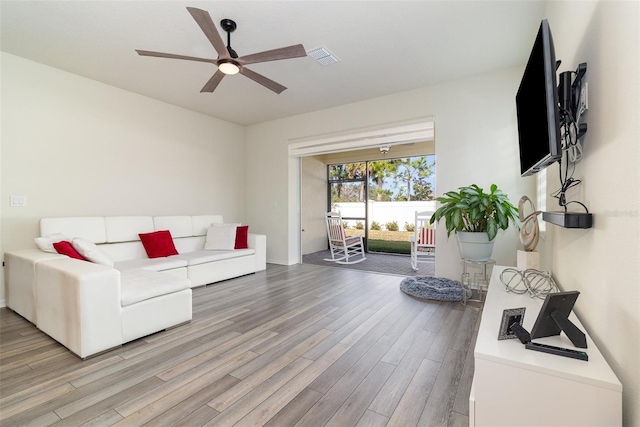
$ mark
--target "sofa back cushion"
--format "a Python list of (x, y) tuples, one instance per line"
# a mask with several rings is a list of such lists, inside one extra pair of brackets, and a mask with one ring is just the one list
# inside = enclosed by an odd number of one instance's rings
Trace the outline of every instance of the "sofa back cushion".
[(182, 254), (204, 250), (205, 236), (196, 236), (194, 237), (189, 237), (174, 239), (174, 243), (177, 250), (179, 254)]
[(64, 217), (62, 218), (42, 218), (40, 221), (40, 236), (47, 236), (58, 233), (61, 233), (71, 239), (80, 237), (95, 243), (103, 243), (107, 241), (105, 226), (105, 219), (102, 217)]
[(140, 240), (136, 242), (108, 243), (99, 246), (114, 262), (118, 262), (139, 259), (143, 259), (147, 258), (147, 254)]
[(169, 230), (173, 238), (189, 237), (193, 236), (193, 229), (191, 216), (157, 216), (153, 218), (155, 231), (165, 230)]
[(138, 241), (140, 240), (139, 233), (147, 233), (155, 231), (152, 216), (116, 216), (114, 217), (105, 217), (105, 223), (107, 242), (112, 243)]

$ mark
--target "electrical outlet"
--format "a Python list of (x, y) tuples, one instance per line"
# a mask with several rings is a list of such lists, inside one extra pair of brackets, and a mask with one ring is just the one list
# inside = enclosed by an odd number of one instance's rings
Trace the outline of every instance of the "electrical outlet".
[(584, 84), (581, 89), (580, 100), (580, 109), (583, 110), (587, 110), (588, 108), (588, 83), (584, 83)]

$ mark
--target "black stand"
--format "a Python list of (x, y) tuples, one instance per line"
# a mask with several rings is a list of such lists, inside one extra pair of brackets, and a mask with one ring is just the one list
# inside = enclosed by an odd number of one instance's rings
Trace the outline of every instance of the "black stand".
[(551, 313), (551, 318), (555, 321), (562, 331), (564, 331), (567, 336), (571, 341), (575, 347), (582, 348), (587, 348), (587, 343), (585, 334), (577, 327), (565, 316), (563, 316), (559, 311), (555, 310)]
[(527, 331), (518, 323), (513, 323), (510, 328), (525, 346), (526, 349), (531, 350), (577, 359), (585, 361), (588, 361), (588, 356), (586, 352), (569, 349), (531, 342), (531, 337), (528, 331)]

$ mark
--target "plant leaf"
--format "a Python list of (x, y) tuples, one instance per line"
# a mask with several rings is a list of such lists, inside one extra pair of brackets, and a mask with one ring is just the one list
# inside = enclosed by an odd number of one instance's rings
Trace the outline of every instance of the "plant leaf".
[(490, 241), (494, 239), (496, 237), (498, 228), (494, 218), (489, 218), (487, 221), (487, 231), (488, 237)]

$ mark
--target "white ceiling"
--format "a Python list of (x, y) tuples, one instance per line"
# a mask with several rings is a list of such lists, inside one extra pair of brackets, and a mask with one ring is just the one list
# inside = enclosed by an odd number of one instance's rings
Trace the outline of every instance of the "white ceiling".
[[(526, 63), (546, 4), (540, 1), (191, 1), (0, 1), (1, 47), (3, 51), (120, 88), (238, 124), (248, 125), (382, 96)], [(323, 67), (309, 57), (251, 65), (251, 69), (289, 87), (279, 96), (242, 75), (227, 76), (213, 93), (199, 93), (216, 68), (213, 64), (161, 58), (139, 57), (134, 48), (215, 59), (215, 51), (187, 10), (186, 6), (207, 9), (217, 26), (222, 18), (235, 19), (239, 28), (232, 34), (232, 46), (240, 56), (300, 43), (308, 50), (323, 44), (342, 61)]]

